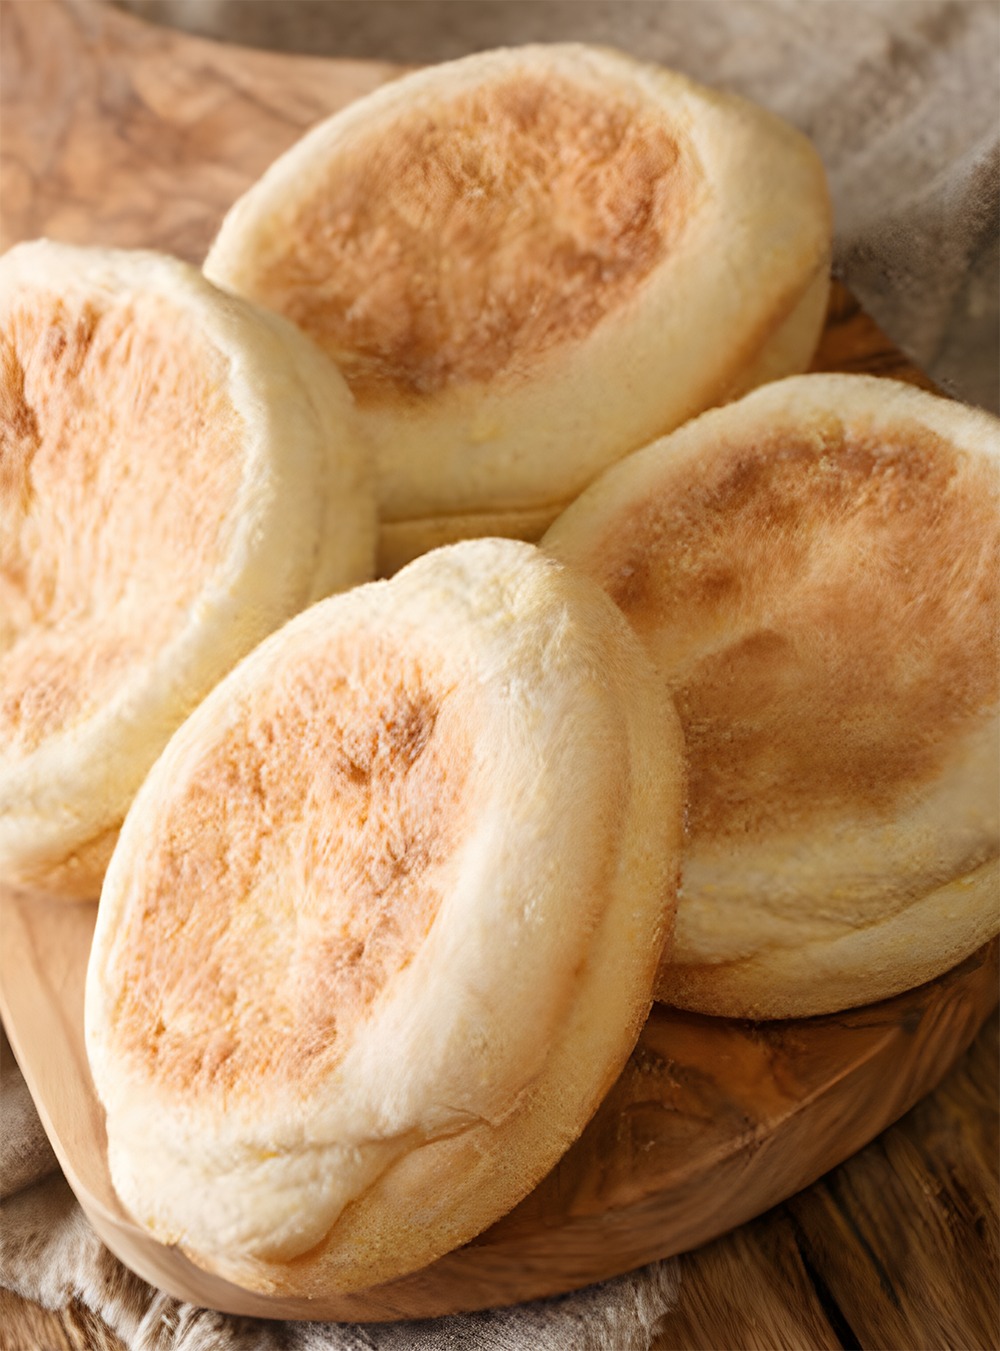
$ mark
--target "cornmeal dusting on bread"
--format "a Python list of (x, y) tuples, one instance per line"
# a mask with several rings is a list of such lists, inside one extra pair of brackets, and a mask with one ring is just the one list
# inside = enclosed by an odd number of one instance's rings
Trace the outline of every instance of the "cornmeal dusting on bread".
[(210, 563), (226, 546), (227, 532), (221, 526), (238, 485), (240, 461), (229, 449), (241, 435), (238, 418), (225, 395), (227, 368), (224, 359), (205, 343), (195, 325), (161, 298), (87, 300), (35, 293), (13, 306), (0, 341), (0, 744), (31, 748), (99, 705), (104, 692), (168, 638)]
[[(941, 772), (957, 740), (976, 729), (997, 699), (1000, 620), (995, 582), (1000, 566), (996, 468), (958, 452), (943, 438), (916, 424), (894, 426), (891, 435), (860, 422), (844, 431), (833, 418), (822, 434), (780, 433), (695, 462), (691, 476), (651, 493), (623, 530), (621, 520), (592, 556), (604, 560), (602, 581), (651, 645), (675, 691), (691, 760), (689, 827), (693, 839), (761, 837), (846, 810), (887, 817)], [(680, 649), (676, 634), (691, 632), (690, 615), (701, 613), (694, 648)]]
[(281, 238), (296, 240), (294, 253), (282, 245), (247, 287), (256, 299), (293, 319), (333, 357), (361, 403), (420, 398), (451, 384), (489, 380), (498, 374), (514, 375), (556, 344), (585, 336), (611, 311), (625, 303), (670, 249), (692, 208), (692, 152), (652, 114), (624, 94), (558, 76), (521, 73), (439, 100), (432, 109), (407, 109), (406, 117), (354, 141), (331, 162), (322, 190), (308, 195)]
[[(300, 1084), (331, 1072), (384, 986), (406, 966), (430, 929), (441, 901), (444, 873), (462, 826), (469, 760), (464, 734), (439, 681), (414, 656), (378, 639), (352, 638), (284, 664), (264, 696), (246, 707), (239, 724), (216, 744), (169, 806), (153, 855), (143, 861), (142, 901), (128, 906), (113, 985), (122, 992), (115, 1023), (124, 1050), (146, 1062), (158, 1081), (190, 1091), (254, 1091), (263, 1079)], [(346, 653), (360, 641), (364, 653)]]

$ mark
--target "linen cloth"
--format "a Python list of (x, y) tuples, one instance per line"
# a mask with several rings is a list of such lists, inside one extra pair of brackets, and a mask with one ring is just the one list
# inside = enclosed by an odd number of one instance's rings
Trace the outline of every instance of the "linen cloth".
[[(540, 0), (127, 0), (132, 11), (219, 37), (291, 50), (421, 63), (507, 43), (541, 40), (580, 40), (609, 44), (680, 69), (708, 83), (738, 91), (786, 116), (814, 139), (827, 165), (837, 217), (835, 269), (894, 341), (948, 391), (995, 409), (1000, 405), (1000, 251), (1000, 6), (990, 0)], [(657, 1322), (678, 1298), (677, 1265), (668, 1261), (578, 1294), (503, 1311), (395, 1326), (273, 1323), (226, 1317), (176, 1303), (127, 1272), (99, 1243), (62, 1178), (4, 1038), (0, 1148), (0, 1283), (52, 1308), (76, 1297), (100, 1314), (133, 1351), (555, 1351), (643, 1351), (651, 1342)]]

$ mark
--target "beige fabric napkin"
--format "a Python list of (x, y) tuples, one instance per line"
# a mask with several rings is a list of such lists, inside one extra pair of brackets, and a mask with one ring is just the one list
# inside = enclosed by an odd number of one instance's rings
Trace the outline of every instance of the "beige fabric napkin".
[[(608, 43), (748, 95), (791, 119), (815, 139), (828, 166), (837, 214), (836, 269), (869, 311), (912, 358), (958, 396), (996, 408), (1000, 403), (997, 230), (1000, 201), (1000, 6), (991, 0), (652, 0), (233, 0), (128, 0), (125, 8), (233, 40), (308, 52), (425, 62), (505, 43), (566, 38)], [(1, 1172), (6, 1199), (0, 1233), (0, 1282), (53, 1308), (75, 1296), (100, 1313), (135, 1351), (311, 1351), (318, 1347), (389, 1351), (480, 1348), (495, 1351), (643, 1351), (659, 1318), (676, 1299), (676, 1265), (668, 1262), (570, 1297), (511, 1310), (396, 1327), (271, 1324), (222, 1317), (175, 1303), (126, 1272), (99, 1244), (55, 1167), (18, 1071), (7, 1062), (4, 1067)]]

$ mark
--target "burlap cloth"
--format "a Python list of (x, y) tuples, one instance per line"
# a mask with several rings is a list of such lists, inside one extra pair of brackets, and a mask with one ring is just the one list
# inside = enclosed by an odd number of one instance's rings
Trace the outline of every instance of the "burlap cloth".
[[(814, 138), (831, 178), (837, 221), (836, 270), (895, 341), (947, 390), (994, 409), (1000, 405), (998, 212), (1000, 208), (1000, 7), (992, 0), (867, 0), (863, 3), (774, 0), (368, 0), (129, 0), (136, 13), (239, 41), (308, 52), (425, 62), (503, 43), (570, 38), (612, 44), (749, 96), (785, 115)], [(4, 1041), (0, 1278), (9, 1287), (52, 1308), (75, 1298), (95, 1309), (135, 1351), (315, 1351), (319, 1348), (441, 1351), (642, 1351), (677, 1296), (676, 1266), (668, 1261), (570, 1297), (505, 1311), (385, 1327), (266, 1323), (224, 1317), (177, 1304), (129, 1274), (97, 1241), (62, 1178)]]

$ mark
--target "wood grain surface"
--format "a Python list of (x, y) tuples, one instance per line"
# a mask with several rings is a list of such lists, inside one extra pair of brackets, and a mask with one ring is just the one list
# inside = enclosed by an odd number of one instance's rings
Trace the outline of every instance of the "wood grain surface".
[[(607, 1272), (578, 1264), (581, 1233), (624, 1270), (658, 1252), (689, 1247), (786, 1195), (853, 1150), (936, 1079), (973, 1033), (996, 996), (995, 949), (958, 975), (873, 1010), (769, 1030), (657, 1011), (629, 1068), (586, 1136), (536, 1194), (462, 1253), (463, 1303), (519, 1298), (552, 1289), (547, 1207), (555, 1200), (568, 1224), (575, 1283)], [(0, 5), (1, 245), (42, 234), (68, 241), (162, 248), (199, 263), (228, 205), (306, 126), (399, 72), (395, 67), (238, 50), (151, 28), (87, 0), (4, 0)], [(682, 1259), (684, 1277), (679, 1310), (665, 1320), (656, 1347), (830, 1346), (985, 1347), (1000, 1343), (997, 1315), (996, 1021), (980, 1037), (958, 1075), (867, 1150), (775, 1211)], [(79, 1085), (90, 1080), (59, 990), (77, 1001), (86, 908), (72, 938), (56, 944), (40, 916), (3, 926), (6, 971), (40, 942), (34, 963), (50, 986), (47, 1031), (65, 1044), (64, 1075), (48, 1075), (46, 1112), (88, 1121), (92, 1140), (103, 1128), (95, 1103), (80, 1109)], [(926, 383), (837, 287), (815, 367), (889, 374)], [(6, 1296), (0, 1308), (0, 1347), (113, 1346), (81, 1310), (46, 1316)], [(381, 1317), (438, 1309), (420, 1273), (382, 1301)], [(666, 1110), (684, 1127), (689, 1151), (678, 1156), (650, 1123)], [(713, 1164), (714, 1210), (700, 1198), (690, 1142)], [(657, 1182), (635, 1181), (628, 1160), (651, 1157)], [(497, 1297), (495, 1259), (507, 1246), (508, 1286)], [(661, 1202), (671, 1194), (671, 1240), (663, 1243)], [(809, 1119), (815, 1102), (828, 1104), (824, 1125)], [(769, 1189), (776, 1170), (788, 1172), (778, 1193)], [(339, 1315), (360, 1317), (361, 1305)]]

